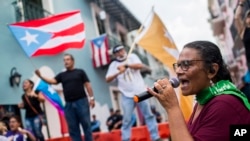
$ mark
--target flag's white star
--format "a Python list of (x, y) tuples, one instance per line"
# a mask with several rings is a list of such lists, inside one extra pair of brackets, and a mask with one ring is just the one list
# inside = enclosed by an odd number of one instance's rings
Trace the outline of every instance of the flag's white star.
[(102, 43), (102, 41), (100, 40), (99, 41), (98, 39), (97, 44), (99, 47)]
[(56, 93), (55, 92), (55, 91), (52, 87), (48, 87), (48, 91), (52, 94)]
[(39, 43), (36, 39), (38, 36), (38, 34), (31, 34), (27, 31), (25, 31), (25, 36), (20, 39), (21, 40), (25, 40), (27, 42), (27, 46), (31, 45), (30, 44), (34, 42), (35, 43), (39, 44)]

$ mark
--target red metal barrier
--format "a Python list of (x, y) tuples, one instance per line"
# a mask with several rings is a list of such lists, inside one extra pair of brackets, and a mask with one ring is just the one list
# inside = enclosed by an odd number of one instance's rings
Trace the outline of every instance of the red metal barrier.
[(158, 124), (158, 128), (160, 137), (163, 138), (169, 138), (170, 134), (169, 125), (168, 123), (160, 123), (162, 124)]
[[(115, 130), (111, 132), (103, 132), (93, 133), (93, 137), (94, 141), (121, 141), (121, 131), (119, 130)], [(139, 126), (132, 128), (132, 130), (131, 141), (151, 141), (150, 139), (150, 135), (146, 126)], [(160, 137), (163, 138), (168, 138), (170, 134), (169, 130), (169, 126), (167, 122), (158, 124), (159, 134)], [(61, 137), (59, 138), (55, 138), (47, 140), (48, 141), (70, 141), (70, 138), (68, 137)]]

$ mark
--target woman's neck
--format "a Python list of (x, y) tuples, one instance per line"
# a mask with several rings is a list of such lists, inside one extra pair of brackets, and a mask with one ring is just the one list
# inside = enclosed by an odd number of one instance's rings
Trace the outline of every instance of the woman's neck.
[(25, 94), (30, 94), (32, 91), (32, 89), (27, 89), (29, 90), (25, 90)]

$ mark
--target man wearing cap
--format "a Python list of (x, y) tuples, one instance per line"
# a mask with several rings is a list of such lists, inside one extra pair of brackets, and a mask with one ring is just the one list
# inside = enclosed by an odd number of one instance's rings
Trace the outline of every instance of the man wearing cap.
[[(122, 45), (118, 45), (113, 48), (113, 54), (115, 55), (115, 59), (110, 65), (107, 72), (106, 77), (106, 81), (109, 82), (117, 81), (118, 83), (118, 88), (122, 94), (121, 103), (121, 104), (123, 111), (123, 118), (121, 132), (122, 130), (122, 141), (130, 141), (132, 122), (131, 123), (133, 111), (135, 107), (136, 104), (133, 99), (134, 95), (146, 91), (146, 87), (140, 71), (143, 67), (143, 65), (137, 55), (133, 54), (131, 54), (127, 56), (127, 53)], [(143, 114), (144, 118), (149, 130), (152, 140), (153, 141), (160, 141), (160, 138), (158, 132), (158, 127), (156, 121), (156, 120), (150, 109), (150, 107), (146, 99), (145, 101), (141, 101), (138, 105), (140, 109)]]

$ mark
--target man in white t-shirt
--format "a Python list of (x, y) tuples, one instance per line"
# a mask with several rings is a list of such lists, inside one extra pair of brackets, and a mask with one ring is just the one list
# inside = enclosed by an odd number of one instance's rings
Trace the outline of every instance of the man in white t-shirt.
[[(132, 122), (131, 123), (133, 111), (135, 107), (136, 104), (133, 99), (134, 95), (139, 94), (145, 91), (147, 91), (146, 88), (144, 81), (140, 72), (140, 69), (144, 67), (138, 56), (134, 54), (130, 54), (128, 57), (123, 45), (118, 45), (113, 48), (113, 54), (114, 54), (116, 58), (110, 65), (108, 71), (106, 75), (106, 81), (108, 82), (117, 81), (118, 85), (118, 88), (122, 94), (121, 105), (123, 109), (123, 118), (121, 132), (122, 130), (122, 141), (130, 141)], [(152, 140), (153, 141), (160, 141), (160, 138), (158, 132), (158, 127), (156, 121), (156, 120), (150, 109), (150, 107), (146, 100), (138, 103), (138, 105), (143, 115), (151, 136)]]

